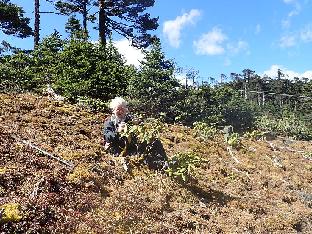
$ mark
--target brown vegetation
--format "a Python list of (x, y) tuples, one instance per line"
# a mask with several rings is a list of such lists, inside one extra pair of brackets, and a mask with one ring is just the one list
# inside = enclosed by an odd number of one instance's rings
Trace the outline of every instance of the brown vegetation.
[[(194, 171), (191, 180), (187, 183), (172, 179), (163, 172), (152, 171), (142, 165), (138, 165), (129, 173), (123, 169), (123, 158), (114, 157), (104, 152), (101, 142), (104, 113), (94, 113), (76, 105), (52, 101), (47, 98), (28, 94), (1, 94), (0, 99), (0, 203), (1, 211), (0, 231), (4, 233), (175, 233), (309, 233), (312, 229), (312, 142), (303, 142), (280, 138), (271, 141), (243, 139), (241, 147), (237, 150), (227, 147), (221, 134), (208, 141), (201, 141), (195, 138), (192, 129), (178, 125), (169, 125), (160, 138), (169, 157), (178, 152), (194, 152), (206, 160)], [(7, 207), (13, 207), (10, 213)]]

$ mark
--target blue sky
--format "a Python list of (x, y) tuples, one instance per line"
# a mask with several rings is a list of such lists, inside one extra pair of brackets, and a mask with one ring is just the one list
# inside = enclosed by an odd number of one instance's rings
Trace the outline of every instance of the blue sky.
[[(261, 76), (265, 74), (272, 77), (276, 77), (279, 68), (291, 78), (295, 76), (312, 78), (312, 20), (312, 0), (237, 0), (233, 1), (225, 0), (212, 1), (206, 0), (156, 0), (155, 6), (149, 10), (152, 16), (159, 17), (159, 28), (154, 32), (161, 40), (163, 51), (168, 59), (173, 59), (179, 66), (199, 71), (199, 76), (206, 80), (208, 76), (220, 79), (221, 72), (228, 76), (231, 72), (240, 73), (246, 68), (252, 69)], [(41, 32), (41, 37), (50, 34), (56, 29), (64, 35), (64, 16), (41, 15), (41, 19), (43, 28)], [(130, 47), (127, 41), (119, 37), (115, 37), (116, 45), (125, 56), (129, 62), (137, 65), (142, 56), (141, 52)], [(19, 39), (0, 34), (0, 42), (4, 39), (19, 47), (26, 48), (32, 48), (34, 39)], [(33, 1), (17, 0), (10, 1), (24, 7), (27, 16), (33, 19)], [(98, 38), (97, 32), (93, 31), (91, 37), (95, 42)], [(42, 1), (41, 11), (49, 9), (47, 4)]]

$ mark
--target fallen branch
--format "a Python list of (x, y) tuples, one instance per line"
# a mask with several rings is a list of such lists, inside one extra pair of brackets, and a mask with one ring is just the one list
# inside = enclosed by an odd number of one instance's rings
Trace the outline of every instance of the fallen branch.
[(8, 129), (8, 126), (7, 126), (0, 124), (0, 128), (1, 127), (7, 130), (8, 133), (11, 137), (17, 141), (26, 145), (33, 149), (37, 150), (38, 151), (42, 154), (60, 162), (65, 165), (73, 169), (74, 165), (72, 162), (65, 160), (58, 156), (52, 154), (42, 149), (28, 141), (23, 140), (16, 136), (10, 131), (6, 129)]
[(236, 163), (240, 163), (240, 161), (235, 157), (233, 152), (231, 148), (232, 147), (227, 147), (227, 150), (232, 158), (233, 158)]
[(230, 167), (231, 169), (239, 174), (243, 174), (244, 175), (249, 179), (251, 179), (248, 173), (246, 172), (241, 171), (235, 167), (231, 164), (226, 162), (226, 161), (221, 158), (219, 158), (219, 161), (223, 162), (226, 166)]
[(41, 149), (35, 145), (28, 141), (23, 140), (13, 135), (11, 137), (20, 142), (30, 147), (31, 148), (36, 150), (42, 154), (60, 162), (65, 165), (71, 168), (71, 170), (74, 166), (75, 165), (71, 162), (63, 159), (58, 156), (52, 154), (42, 149)]
[(279, 149), (275, 146), (274, 145), (274, 144), (268, 141), (266, 141), (269, 145), (269, 146), (273, 151), (277, 151)]

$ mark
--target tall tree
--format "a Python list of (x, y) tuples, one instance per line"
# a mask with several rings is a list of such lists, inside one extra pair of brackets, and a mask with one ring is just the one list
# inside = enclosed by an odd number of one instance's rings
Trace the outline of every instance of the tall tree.
[(83, 32), (82, 26), (81, 25), (78, 19), (74, 16), (70, 16), (65, 26), (65, 31), (70, 34), (71, 37), (80, 38), (85, 38), (86, 35)]
[(36, 0), (34, 1), (35, 3), (35, 7), (34, 7), (35, 9), (34, 14), (35, 14), (34, 31), (34, 47), (38, 46), (40, 38), (40, 0)]
[(250, 69), (245, 69), (241, 72), (243, 72), (244, 84), (244, 93), (246, 101), (248, 97), (247, 95), (247, 91), (251, 88), (249, 87), (250, 85), (250, 81), (253, 76), (254, 76), (255, 73), (256, 72)]
[(114, 31), (127, 38), (131, 41), (134, 46), (141, 48), (145, 48), (152, 43), (154, 37), (147, 31), (157, 29), (158, 25), (158, 18), (152, 18), (149, 13), (144, 13), (148, 8), (154, 6), (155, 0), (98, 0), (99, 14), (98, 21), (99, 19), (99, 35), (101, 43), (105, 45), (107, 39), (113, 31)]
[(169, 113), (168, 107), (174, 102), (176, 94), (176, 87), (180, 86), (174, 75), (174, 65), (173, 61), (166, 59), (164, 54), (161, 49), (161, 46), (159, 40), (155, 40), (152, 44), (150, 51), (144, 51), (145, 55), (144, 61), (142, 63), (139, 74), (133, 77), (129, 82), (128, 88), (129, 98), (138, 104), (134, 109), (139, 112), (144, 112), (151, 116), (157, 116), (161, 113)]
[(80, 14), (82, 17), (82, 24), (84, 37), (86, 38), (88, 37), (88, 33), (87, 22), (90, 21), (94, 23), (96, 18), (95, 15), (90, 12), (91, 8), (96, 4), (96, 0), (59, 0), (55, 1), (51, 0), (47, 0), (50, 2), (53, 2), (56, 10), (60, 13), (59, 14), (70, 16), (68, 23), (70, 26), (73, 22), (73, 19), (77, 19), (75, 17), (76, 14)]
[(20, 7), (10, 2), (10, 0), (0, 0), (0, 28), (3, 32), (4, 33), (8, 35), (13, 35), (22, 38), (24, 38), (32, 35), (32, 30), (29, 24), (30, 19), (26, 17), (24, 17), (24, 10)]

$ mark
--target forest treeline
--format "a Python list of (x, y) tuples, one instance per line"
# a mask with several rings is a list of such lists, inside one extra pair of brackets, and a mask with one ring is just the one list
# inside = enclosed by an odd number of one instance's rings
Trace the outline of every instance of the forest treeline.
[[(186, 86), (177, 79), (178, 66), (172, 59), (168, 59), (162, 50), (160, 40), (147, 32), (158, 27), (157, 19), (144, 12), (148, 7), (154, 6), (155, 1), (50, 1), (54, 3), (58, 12), (69, 16), (69, 21), (63, 26), (67, 29), (68, 37), (64, 38), (57, 31), (51, 35), (40, 39), (34, 30), (28, 28), (29, 21), (23, 15), (22, 9), (6, 0), (1, 0), (0, 5), (0, 27), (4, 33), (21, 37), (34, 36), (34, 49), (27, 51), (15, 48), (3, 41), (0, 57), (0, 88), (2, 92), (23, 92), (28, 91), (42, 93), (49, 84), (59, 94), (66, 97), (68, 101), (75, 103), (83, 100), (95, 110), (105, 110), (110, 99), (116, 96), (122, 96), (129, 100), (130, 106), (135, 113), (151, 117), (161, 118), (163, 121), (179, 123), (191, 126), (196, 122), (205, 122), (212, 128), (221, 128), (226, 125), (232, 125), (237, 132), (257, 130), (272, 132), (308, 140), (312, 139), (312, 81), (304, 78), (287, 79), (280, 69), (277, 78), (265, 77), (260, 76), (250, 69), (243, 70), (241, 74), (231, 73), (228, 81), (213, 85), (205, 84), (194, 86)], [(112, 43), (111, 34), (115, 30), (130, 40), (136, 46), (142, 49), (145, 57), (140, 66), (127, 65), (125, 60)], [(92, 24), (98, 19), (99, 35), (99, 43), (93, 43), (88, 38), (88, 19)], [(85, 11), (90, 4), (98, 7), (102, 14), (86, 16)], [(131, 26), (114, 19), (119, 16), (129, 22)], [(196, 72), (187, 74), (188, 78), (196, 78)], [(77, 14), (82, 14), (82, 23), (76, 18)], [(134, 17), (137, 21), (130, 20), (129, 16)], [(107, 2), (111, 5), (100, 5)]]

